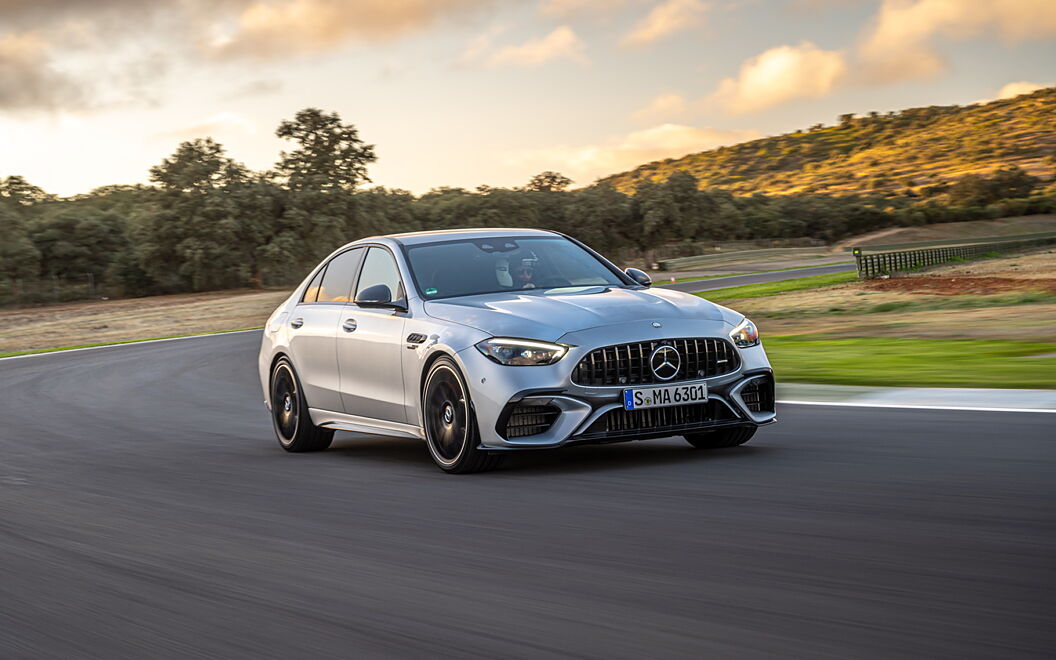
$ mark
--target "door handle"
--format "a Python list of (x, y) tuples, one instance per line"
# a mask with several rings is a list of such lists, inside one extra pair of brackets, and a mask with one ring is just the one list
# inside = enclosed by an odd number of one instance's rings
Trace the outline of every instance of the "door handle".
[(303, 318), (298, 318), (291, 321), (290, 325), (293, 329), (297, 329), (303, 326), (304, 322)]
[(357, 328), (357, 323), (354, 319), (348, 318), (342, 325), (342, 329), (346, 332), (354, 332)]

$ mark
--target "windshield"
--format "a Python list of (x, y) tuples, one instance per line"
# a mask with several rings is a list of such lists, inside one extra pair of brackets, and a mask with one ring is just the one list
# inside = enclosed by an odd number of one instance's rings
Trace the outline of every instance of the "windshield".
[(459, 240), (408, 247), (406, 252), (412, 275), (426, 300), (506, 291), (591, 286), (626, 286), (620, 277), (589, 253), (571, 241), (559, 237), (521, 238)]

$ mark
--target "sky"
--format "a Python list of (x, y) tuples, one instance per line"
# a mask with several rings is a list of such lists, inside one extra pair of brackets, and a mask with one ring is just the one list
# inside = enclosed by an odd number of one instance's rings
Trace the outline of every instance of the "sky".
[(209, 136), (223, 143), (230, 156), (259, 171), (271, 167), (288, 144), (273, 135), (278, 124), (305, 107), (319, 107), (356, 126), (365, 142), (376, 145), (378, 160), (368, 170), (374, 184), (423, 193), (434, 187), (518, 186), (543, 169), (561, 171), (579, 186), (647, 162), (835, 121), (838, 115), (933, 105), (966, 104), (1024, 93), (1056, 82), (1056, 0), (168, 0), (0, 0), (0, 176), (20, 175), (51, 193), (73, 196), (103, 185), (147, 182), (149, 170), (185, 140)]

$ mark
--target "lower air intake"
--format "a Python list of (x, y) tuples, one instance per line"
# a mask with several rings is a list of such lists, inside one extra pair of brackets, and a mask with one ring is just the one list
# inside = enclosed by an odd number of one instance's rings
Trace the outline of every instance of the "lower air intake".
[(543, 433), (550, 429), (560, 414), (560, 410), (552, 405), (518, 405), (511, 412), (505, 427), (505, 434), (507, 439), (531, 436)]

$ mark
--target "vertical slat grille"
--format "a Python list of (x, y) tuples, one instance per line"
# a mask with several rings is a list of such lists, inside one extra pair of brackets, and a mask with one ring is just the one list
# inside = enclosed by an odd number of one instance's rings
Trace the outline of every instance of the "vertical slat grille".
[[(663, 384), (716, 376), (735, 371), (739, 366), (739, 359), (733, 347), (721, 338), (678, 338), (616, 345), (593, 350), (579, 362), (573, 373), (573, 382), (582, 386), (606, 386)], [(679, 370), (674, 378), (664, 381), (655, 376), (649, 363), (654, 350), (663, 345), (668, 345), (678, 351), (680, 358)]]

